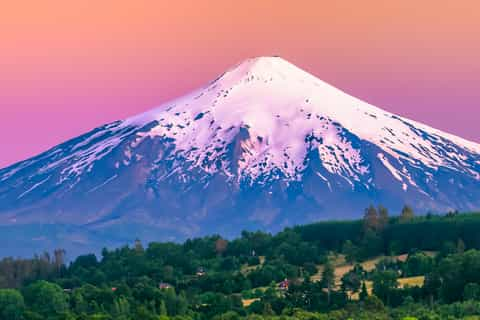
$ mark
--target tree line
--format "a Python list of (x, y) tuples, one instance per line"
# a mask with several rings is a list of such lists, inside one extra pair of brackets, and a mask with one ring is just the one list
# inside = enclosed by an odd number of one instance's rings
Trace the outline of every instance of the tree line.
[[(145, 246), (140, 242), (112, 250), (104, 249), (99, 257), (93, 254), (79, 256), (67, 265), (64, 250), (57, 250), (51, 255), (47, 253), (28, 259), (3, 258), (0, 264), (0, 319), (253, 319), (402, 319), (413, 315), (421, 319), (460, 319), (480, 312), (480, 234), (480, 214), (457, 214), (416, 216), (407, 205), (398, 216), (392, 217), (386, 208), (371, 206), (365, 210), (363, 219), (350, 221), (330, 221), (288, 228), (277, 234), (244, 231), (237, 239), (227, 240), (218, 235), (187, 240), (183, 243), (151, 243)], [(354, 267), (338, 281), (335, 275), (334, 257), (341, 255)], [(399, 286), (399, 278), (425, 276), (423, 286)], [(365, 270), (360, 262), (383, 255), (373, 270)], [(399, 254), (408, 254), (404, 261), (393, 258)], [(320, 273), (320, 281), (311, 280)]]

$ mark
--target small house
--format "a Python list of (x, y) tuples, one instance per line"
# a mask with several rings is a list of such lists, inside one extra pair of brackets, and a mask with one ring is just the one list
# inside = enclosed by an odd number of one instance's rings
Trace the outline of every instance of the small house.
[(171, 284), (162, 282), (162, 283), (159, 284), (159, 289), (160, 289), (164, 290), (173, 288), (173, 286)]
[(202, 277), (206, 275), (206, 272), (204, 268), (202, 267), (201, 267), (197, 269), (197, 273), (196, 274), (197, 276)]
[(290, 281), (287, 279), (285, 279), (285, 280), (279, 283), (278, 288), (281, 290), (287, 291), (288, 290), (290, 285)]

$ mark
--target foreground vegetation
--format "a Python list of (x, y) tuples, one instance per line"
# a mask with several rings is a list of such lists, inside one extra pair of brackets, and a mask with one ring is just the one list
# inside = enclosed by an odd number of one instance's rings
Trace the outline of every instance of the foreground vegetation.
[(46, 253), (31, 259), (5, 258), (0, 263), (0, 319), (121, 319), (186, 319), (329, 319), (480, 319), (480, 248), (480, 214), (464, 214), (450, 213), (444, 216), (430, 215), (417, 218), (407, 206), (399, 217), (390, 218), (386, 209), (370, 207), (365, 211), (364, 219), (356, 221), (333, 221), (289, 228), (275, 235), (259, 232), (243, 232), (239, 238), (229, 241), (217, 236), (188, 240), (182, 244), (172, 243), (151, 243), (145, 248), (139, 240), (133, 246), (110, 250), (104, 249), (99, 259), (93, 254), (78, 257), (66, 266), (64, 250), (56, 250), (52, 256)]

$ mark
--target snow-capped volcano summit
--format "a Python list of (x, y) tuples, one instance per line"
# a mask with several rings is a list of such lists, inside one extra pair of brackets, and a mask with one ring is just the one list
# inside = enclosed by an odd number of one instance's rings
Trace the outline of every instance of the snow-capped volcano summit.
[[(125, 124), (143, 125), (158, 120), (158, 125), (147, 134), (151, 136), (175, 138), (177, 149), (197, 166), (209, 169), (207, 164), (212, 165), (243, 127), (249, 134), (249, 139), (242, 142), (242, 147), (247, 149), (247, 159), (239, 159), (237, 172), (230, 172), (238, 177), (245, 174), (254, 179), (263, 173), (278, 169), (288, 178), (299, 178), (306, 166), (305, 160), (308, 151), (317, 148), (324, 167), (330, 172), (343, 176), (348, 180), (368, 173), (368, 165), (364, 163), (360, 153), (344, 135), (348, 131), (363, 140), (373, 143), (400, 162), (404, 160), (412, 163), (419, 162), (433, 168), (451, 165), (460, 171), (470, 171), (466, 159), (457, 158), (453, 161), (444, 158), (446, 153), (455, 158), (458, 150), (447, 150), (443, 144), (434, 143), (442, 141), (447, 145), (456, 144), (472, 152), (480, 153), (480, 145), (441, 132), (415, 122), (393, 115), (342, 92), (279, 57), (262, 57), (248, 60), (227, 72), (208, 86), (144, 114), (127, 120)], [(431, 132), (435, 140), (421, 139), (421, 131)], [(403, 175), (407, 183), (411, 182), (407, 175)], [(309, 144), (305, 143), (306, 138), (312, 139)], [(471, 175), (479, 174), (472, 169)], [(391, 172), (402, 177), (402, 173)], [(398, 171), (390, 166), (391, 171)], [(386, 159), (382, 154), (379, 158)]]
[[(480, 145), (387, 112), (340, 91), (279, 57), (261, 57), (247, 60), (228, 71), (204, 87), (143, 114), (106, 125), (56, 147), (43, 154), (0, 171), (0, 224), (20, 226), (41, 222), (79, 226), (81, 231), (92, 230), (106, 232), (129, 239), (145, 226), (162, 231), (161, 238), (177, 239), (211, 232), (234, 234), (245, 228), (277, 230), (286, 225), (335, 217), (342, 218), (360, 215), (364, 207), (372, 203), (380, 203), (395, 210), (405, 203), (411, 204), (419, 210), (480, 209)], [(145, 235), (151, 239), (160, 238), (157, 233)]]

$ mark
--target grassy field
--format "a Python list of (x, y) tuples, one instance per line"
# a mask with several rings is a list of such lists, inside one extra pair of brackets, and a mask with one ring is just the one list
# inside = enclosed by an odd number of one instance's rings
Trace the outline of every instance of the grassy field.
[(255, 302), (260, 300), (260, 298), (256, 298), (252, 299), (243, 299), (242, 302), (244, 307), (248, 307)]
[[(337, 255), (331, 258), (331, 260), (335, 268), (335, 283), (338, 289), (339, 287), (343, 276), (354, 268), (354, 264), (350, 264), (346, 262), (344, 255)], [(365, 261), (360, 264), (365, 271), (369, 272), (375, 269), (376, 264), (385, 258), (393, 258), (400, 261), (405, 262), (408, 256), (407, 254), (403, 254), (392, 257), (381, 256)], [(418, 277), (403, 278), (399, 279), (399, 286), (403, 287), (407, 285), (412, 286), (423, 286), (424, 280), (423, 275)], [(321, 281), (321, 276), (324, 268), (323, 265), (319, 265), (317, 273), (311, 277), (311, 281)], [(435, 252), (424, 252), (431, 256), (435, 255)], [(368, 281), (367, 283), (367, 289), (368, 287)]]
[[(335, 268), (335, 282), (338, 287), (341, 283), (341, 279), (343, 276), (354, 268), (354, 264), (350, 264), (346, 262), (344, 255), (337, 255), (331, 259), (331, 260)], [(372, 271), (375, 267), (375, 265), (382, 259), (386, 257), (381, 256), (380, 257), (374, 258), (361, 263), (360, 264), (365, 271)], [(324, 268), (322, 265), (317, 266), (318, 272), (310, 278), (313, 281), (320, 281), (322, 273)], [(397, 260), (400, 256), (397, 256)]]
[[(335, 284), (337, 289), (339, 289), (341, 284), (341, 279), (343, 276), (354, 268), (354, 264), (350, 264), (346, 262), (345, 256), (341, 254), (336, 255), (331, 257), (330, 260), (335, 268)], [(409, 255), (405, 254), (393, 256), (394, 257), (380, 256), (360, 263), (364, 270), (368, 272), (374, 270), (376, 265), (384, 258), (393, 258), (404, 263)], [(423, 276), (418, 276), (414, 277), (398, 278), (399, 287), (403, 288), (407, 286), (411, 287), (416, 286), (422, 287), (424, 285), (425, 277)], [(254, 270), (264, 264), (266, 258), (262, 256), (260, 258), (260, 264), (256, 266), (250, 266), (246, 265), (242, 267), (241, 272), (245, 274)], [(324, 267), (323, 265), (317, 265), (318, 272), (310, 278), (313, 282), (321, 281), (321, 277)], [(253, 299), (243, 299), (242, 301), (244, 306), (248, 307), (254, 302), (260, 300), (257, 298)], [(372, 294), (372, 281), (365, 281), (368, 293)], [(349, 296), (353, 300), (358, 300), (360, 294), (356, 293)], [(434, 256), (436, 252), (430, 252), (426, 251), (426, 255)], [(266, 290), (267, 286), (262, 288), (251, 289), (254, 290), (259, 289)]]
[(415, 276), (417, 277), (412, 277), (402, 278), (398, 279), (400, 289), (408, 286), (412, 287), (416, 286), (423, 287), (425, 281), (425, 277), (423, 276)]
[(246, 264), (241, 267), (241, 273), (245, 275), (254, 270), (262, 266), (265, 262), (265, 256), (259, 256), (259, 258), (260, 264), (255, 266), (250, 266)]
[[(398, 278), (399, 288), (404, 288), (408, 286), (412, 287), (417, 286), (421, 287), (424, 285), (425, 277), (423, 276), (418, 276), (414, 277)], [(365, 281), (366, 288), (367, 288), (367, 293), (372, 294), (373, 289), (373, 285), (372, 281)], [(358, 300), (359, 298), (359, 293), (356, 293), (349, 296), (353, 300)]]

